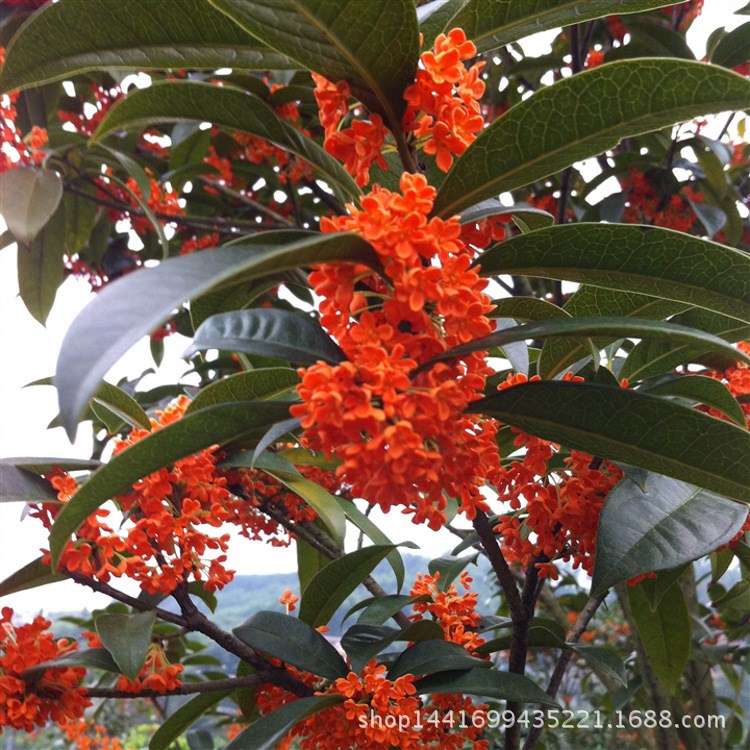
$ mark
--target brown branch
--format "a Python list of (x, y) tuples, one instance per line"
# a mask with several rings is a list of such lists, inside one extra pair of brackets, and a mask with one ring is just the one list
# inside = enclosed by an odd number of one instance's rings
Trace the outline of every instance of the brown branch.
[(258, 684), (263, 681), (259, 675), (254, 674), (242, 677), (200, 682), (188, 682), (179, 687), (164, 693), (146, 689), (135, 693), (121, 690), (105, 688), (86, 688), (86, 695), (91, 698), (113, 698), (117, 699), (154, 698), (175, 695), (184, 695), (231, 690)]
[[(578, 642), (609, 592), (605, 592), (597, 597), (590, 599), (584, 607), (567, 636), (566, 643), (573, 644)], [(574, 654), (572, 650), (566, 648), (560, 656), (554, 669), (546, 691), (549, 697), (554, 699), (556, 696), (570, 662)], [(534, 726), (530, 731), (523, 746), (523, 750), (534, 750), (544, 728)]]

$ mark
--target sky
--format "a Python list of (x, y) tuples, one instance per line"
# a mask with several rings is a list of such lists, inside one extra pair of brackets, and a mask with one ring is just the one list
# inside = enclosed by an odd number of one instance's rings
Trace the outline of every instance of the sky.
[[(16, 271), (16, 246), (11, 246), (0, 251), (0, 350), (3, 354), (0, 370), (0, 456), (88, 457), (92, 432), (88, 424), (81, 425), (75, 444), (69, 442), (62, 429), (45, 430), (57, 413), (55, 388), (47, 386), (24, 388), (31, 381), (52, 375), (62, 339), (71, 322), (92, 297), (87, 282), (70, 278), (60, 288), (46, 328), (31, 318), (19, 298)], [(46, 540), (41, 524), (33, 518), (21, 519), (23, 509), (18, 503), (0, 504), (0, 581), (37, 557)], [(39, 613), (105, 606), (109, 599), (70, 582), (61, 582), (7, 597), (0, 602), (27, 616)], [(238, 538), (230, 547), (228, 566), (241, 574), (288, 572), (296, 570), (295, 548), (282, 549)], [(446, 531), (435, 533), (423, 526), (416, 526), (395, 511), (385, 516), (376, 508), (370, 516), (395, 542), (412, 541), (421, 547), (416, 552), (434, 557), (448, 552), (458, 540)], [(706, 38), (712, 30), (723, 25), (730, 31), (748, 18), (732, 14), (746, 4), (746, 0), (706, 0), (703, 13), (688, 32), (688, 42), (699, 59), (705, 52)], [(166, 339), (164, 363), (157, 374), (144, 379), (141, 387), (145, 389), (161, 383), (177, 381), (187, 367), (180, 356), (189, 341), (182, 336), (171, 336)], [(114, 382), (127, 375), (131, 376), (153, 365), (147, 341), (143, 339), (108, 373), (107, 380)], [(531, 36), (522, 43), (528, 55), (542, 55), (549, 51), (549, 42), (558, 32), (554, 30)], [(726, 118), (718, 117), (710, 127), (716, 134)], [(137, 585), (121, 585), (121, 589), (136, 595)], [(349, 530), (349, 544), (356, 543), (356, 532)], [(0, 217), (0, 231), (6, 228)]]

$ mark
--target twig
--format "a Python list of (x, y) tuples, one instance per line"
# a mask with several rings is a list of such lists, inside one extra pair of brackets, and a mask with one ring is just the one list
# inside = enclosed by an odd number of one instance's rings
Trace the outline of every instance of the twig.
[(145, 689), (135, 693), (121, 690), (105, 688), (86, 688), (88, 698), (113, 698), (117, 699), (148, 698), (176, 695), (187, 695), (200, 693), (224, 691), (254, 685), (264, 681), (257, 673), (243, 677), (199, 682), (190, 682), (165, 693), (156, 692), (152, 690)]
[[(599, 607), (607, 596), (608, 591), (597, 597), (590, 599), (580, 613), (575, 623), (571, 629), (566, 640), (567, 644), (573, 644), (579, 641)], [(554, 669), (546, 692), (550, 698), (555, 698), (574, 652), (566, 648), (560, 656)], [(523, 750), (534, 750), (544, 728), (535, 726), (530, 731), (523, 746)]]

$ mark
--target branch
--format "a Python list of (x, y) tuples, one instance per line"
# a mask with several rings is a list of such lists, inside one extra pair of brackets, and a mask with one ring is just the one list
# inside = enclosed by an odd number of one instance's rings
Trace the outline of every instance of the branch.
[(152, 698), (175, 695), (184, 695), (231, 690), (261, 683), (262, 679), (259, 675), (255, 674), (242, 677), (187, 683), (179, 687), (164, 693), (146, 689), (136, 693), (122, 690), (103, 688), (86, 688), (86, 695), (91, 698), (112, 698), (119, 699)]
[[(605, 592), (599, 596), (589, 600), (581, 612), (566, 639), (566, 643), (573, 644), (578, 642), (609, 592)], [(554, 669), (546, 692), (550, 698), (555, 698), (574, 652), (566, 648), (560, 656)], [(523, 746), (523, 750), (534, 750), (544, 728), (534, 726), (529, 733)]]
[(184, 618), (177, 614), (151, 605), (139, 599), (125, 594), (105, 583), (100, 582), (83, 575), (75, 572), (62, 570), (63, 574), (75, 582), (88, 587), (97, 592), (106, 595), (139, 611), (154, 611), (159, 619), (182, 627), (187, 629), (187, 622)]
[(522, 622), (525, 618), (525, 610), (514, 577), (498, 543), (487, 516), (484, 512), (478, 510), (472, 524), (478, 535), (483, 548), (492, 566), (508, 603), (513, 622)]

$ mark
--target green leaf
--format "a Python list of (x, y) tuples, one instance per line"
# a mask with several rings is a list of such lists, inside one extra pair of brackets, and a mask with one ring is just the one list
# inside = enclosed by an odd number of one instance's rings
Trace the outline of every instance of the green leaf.
[[(621, 376), (632, 380), (638, 380), (657, 376), (670, 371), (682, 364), (699, 361), (707, 354), (706, 349), (687, 346), (672, 346), (656, 341), (641, 341), (630, 353), (621, 370)], [(698, 309), (692, 309), (671, 318), (671, 322), (701, 329), (712, 333), (728, 341), (736, 342), (750, 337), (750, 326), (740, 323), (735, 319)]]
[(686, 341), (702, 342), (727, 356), (735, 355), (740, 359), (742, 354), (717, 336), (697, 330), (662, 322), (656, 322), (643, 319), (591, 317), (589, 318), (563, 318), (525, 324), (508, 328), (459, 346), (449, 349), (420, 366), (415, 372), (426, 370), (435, 363), (456, 357), (461, 357), (473, 352), (504, 346), (509, 343), (528, 339), (574, 335), (591, 336), (650, 338), (659, 338)]
[(57, 468), (63, 471), (77, 471), (97, 469), (102, 465), (100, 461), (89, 459), (81, 459), (42, 457), (10, 457), (0, 459), (0, 465), (6, 464), (15, 466), (37, 474), (46, 474)]
[(482, 275), (488, 276), (504, 274), (525, 275), (574, 281), (601, 287), (657, 297), (698, 307), (741, 320), (750, 320), (750, 257), (741, 251), (670, 230), (652, 227), (582, 223), (556, 226), (517, 236), (488, 249), (479, 259)]
[(395, 545), (374, 545), (351, 552), (331, 562), (312, 578), (301, 598), (299, 618), (313, 627), (327, 624), (333, 614), (346, 599), (390, 552), (395, 549)]
[(35, 473), (13, 464), (13, 460), (3, 459), (0, 462), (0, 502), (22, 502), (27, 503), (58, 502), (57, 493), (49, 483)]
[[(38, 322), (44, 325), (55, 301), (57, 290), (63, 280), (63, 256), (65, 252), (64, 240), (65, 230), (65, 210), (63, 205), (59, 205), (57, 209), (49, 220), (34, 237), (28, 246), (19, 243), (17, 251), (17, 261), (19, 293), (27, 309)], [(8, 188), (3, 184), (2, 194), (9, 192)], [(11, 176), (16, 170), (4, 173)]]
[(95, 629), (103, 645), (112, 656), (123, 674), (132, 681), (136, 678), (145, 662), (147, 650), (151, 642), (152, 632), (155, 620), (155, 612), (139, 612), (131, 615), (121, 614), (102, 614), (95, 619)]
[[(364, 513), (358, 509), (353, 500), (346, 498), (334, 496), (347, 518), (351, 522), (373, 542), (377, 545), (392, 545), (391, 539)], [(400, 591), (404, 583), (405, 571), (403, 559), (398, 549), (394, 549), (386, 558), (394, 573), (396, 581), (396, 591)]]
[(210, 384), (201, 390), (193, 400), (187, 410), (188, 413), (221, 403), (254, 400), (285, 400), (294, 393), (294, 389), (301, 380), (294, 369), (281, 367), (265, 368), (234, 374)]
[(266, 70), (298, 67), (282, 55), (268, 49), (203, 0), (170, 0), (164, 3), (155, 3), (150, 0), (128, 0), (127, 5), (106, 0), (66, 0), (65, 5), (49, 4), (32, 18), (14, 38), (7, 51), (7, 60), (3, 73), (3, 86), (6, 91), (61, 79), (86, 71), (162, 69), (215, 69), (225, 67)]
[(453, 17), (467, 0), (432, 0), (417, 7), (417, 16), (419, 23), (419, 28), (424, 38), (422, 48), (431, 49), (434, 45), (435, 38), (445, 30), (449, 28), (448, 24)]
[(351, 615), (358, 611), (363, 611), (358, 619), (358, 624), (381, 625), (395, 614), (417, 601), (425, 601), (431, 599), (428, 594), (421, 597), (413, 597), (406, 595), (387, 595), (379, 597), (372, 597), (363, 601), (352, 607), (342, 619), (345, 621)]
[(208, 318), (196, 331), (192, 345), (186, 351), (184, 356), (189, 357), (200, 351), (216, 349), (241, 353), (266, 355), (305, 364), (312, 364), (320, 360), (333, 364), (339, 364), (345, 357), (338, 345), (332, 340), (316, 320), (304, 313), (271, 308), (263, 308), (222, 313)]
[(583, 658), (598, 671), (599, 671), (614, 679), (625, 687), (628, 685), (627, 674), (623, 661), (613, 648), (592, 644), (577, 644), (567, 644), (568, 648)]
[[(30, 244), (56, 212), (63, 195), (63, 185), (59, 176), (51, 170), (44, 170), (34, 167), (20, 166), (3, 172), (3, 188), (0, 192), (0, 210), (9, 230), (16, 239), (25, 244)], [(59, 256), (61, 260), (64, 247), (60, 247)], [(3, 72), (3, 79), (7, 74), (7, 66)], [(59, 246), (64, 244), (58, 239)]]
[(525, 321), (534, 321), (554, 319), (563, 319), (571, 317), (564, 309), (544, 300), (532, 297), (510, 297), (491, 301), (494, 307), (489, 317), (510, 318)]
[(529, 433), (574, 449), (670, 476), (746, 502), (750, 501), (750, 463), (746, 460), (750, 452), (750, 434), (737, 426), (663, 399), (629, 390), (585, 383), (542, 381), (518, 385), (471, 404), (470, 411), (489, 415)]
[(737, 424), (746, 427), (746, 417), (740, 405), (725, 385), (714, 378), (698, 375), (680, 376), (649, 386), (643, 390), (651, 395), (666, 396), (674, 396), (687, 399), (714, 408), (729, 417)]
[(428, 640), (416, 644), (406, 649), (396, 660), (388, 672), (388, 679), (394, 680), (406, 674), (417, 675), (426, 675), (453, 670), (491, 667), (490, 662), (472, 656), (469, 651), (458, 644), (442, 640)]
[(351, 671), (360, 672), (365, 665), (395, 641), (419, 642), (432, 641), (444, 642), (444, 633), (439, 624), (431, 620), (419, 620), (400, 630), (382, 625), (358, 624), (348, 629), (341, 639), (341, 644), (350, 660)]
[(253, 723), (226, 746), (225, 750), (274, 750), (281, 739), (285, 737), (294, 726), (308, 717), (340, 703), (344, 700), (344, 696), (330, 695), (301, 698), (284, 705), (280, 708), (262, 717)]
[(252, 454), (247, 452), (235, 454), (223, 462), (223, 466), (254, 468), (267, 473), (303, 499), (314, 509), (325, 525), (334, 542), (338, 545), (342, 545), (345, 534), (345, 515), (336, 498), (320, 486), (304, 477), (290, 465), (290, 470), (283, 468), (286, 462), (273, 454), (263, 454), (254, 459)]
[(644, 579), (640, 582), (640, 586), (646, 594), (650, 604), (652, 611), (655, 611), (664, 595), (667, 590), (677, 582), (682, 575), (689, 564), (686, 564), (676, 568), (658, 571), (656, 577)]
[(295, 540), (297, 559), (297, 570), (300, 587), (300, 591), (303, 593), (313, 576), (319, 572), (329, 562), (329, 558), (317, 549), (298, 537)]
[(74, 651), (56, 659), (40, 663), (25, 671), (22, 676), (25, 682), (32, 683), (42, 675), (48, 669), (75, 667), (83, 667), (104, 670), (120, 674), (119, 668), (108, 651), (102, 648)]
[(419, 30), (413, 0), (369, 0), (365, 4), (359, 0), (210, 0), (211, 4), (226, 13), (248, 32), (276, 50), (334, 82), (345, 80), (349, 83), (354, 97), (364, 103), (367, 108), (381, 114), (392, 129), (398, 128), (405, 105), (402, 93), (414, 80), (419, 52)]
[[(64, 196), (65, 216), (65, 250), (68, 257), (81, 253), (88, 242), (94, 228), (97, 214), (97, 207), (96, 203), (70, 193)], [(89, 194), (94, 197), (93, 191)]]
[(558, 703), (550, 697), (528, 677), (516, 674), (489, 669), (471, 669), (451, 672), (443, 672), (422, 678), (415, 683), (418, 694), (435, 693), (450, 693), (471, 695), (525, 703), (536, 703), (558, 707)]
[(63, 507), (50, 532), (50, 548), (53, 559), (56, 563), (67, 541), (84, 520), (108, 499), (128, 489), (136, 481), (180, 459), (216, 444), (222, 444), (240, 438), (259, 439), (268, 427), (287, 414), (288, 406), (282, 403), (266, 402), (240, 402), (231, 404), (220, 404), (189, 415), (149, 435), (115, 456), (97, 471), (90, 478)]
[(0, 583), (0, 597), (5, 596), (29, 589), (63, 580), (67, 577), (60, 573), (52, 572), (50, 567), (42, 562), (42, 558), (40, 557), (26, 565), (8, 577)]
[(627, 590), (634, 620), (650, 666), (671, 693), (675, 693), (679, 680), (686, 668), (690, 650), (691, 632), (688, 610), (680, 586), (672, 586), (665, 593), (656, 610), (652, 611), (648, 598), (641, 586), (638, 585)]
[(121, 389), (104, 381), (93, 397), (93, 401), (103, 405), (133, 427), (139, 427), (151, 430), (152, 426), (149, 417), (137, 401)]
[(285, 662), (310, 673), (333, 680), (347, 675), (348, 667), (334, 647), (319, 633), (303, 621), (285, 614), (268, 611), (260, 611), (232, 631), (238, 638), (255, 650), (280, 659)]
[(469, 0), (464, 6), (450, 21), (445, 28), (461, 27), (466, 33), (467, 37), (475, 43), (479, 52), (495, 49), (522, 38), (539, 32), (617, 14), (636, 13), (668, 5), (675, 4), (675, 0), (609, 0), (589, 0), (585, 3), (572, 0), (537, 0), (531, 4), (528, 0), (509, 0), (488, 3), (484, 0)]
[[(687, 308), (688, 305), (670, 300), (627, 292), (613, 290), (595, 286), (582, 286), (572, 295), (563, 308), (564, 312), (574, 317), (596, 316), (645, 318), (651, 320), (662, 320)], [(591, 354), (591, 342), (587, 343), (578, 339), (549, 339), (544, 343), (538, 364), (539, 375), (544, 379), (550, 379), (555, 375), (564, 371), (583, 358)], [(611, 342), (611, 339), (600, 339), (595, 343), (598, 349)]]
[(479, 553), (472, 555), (463, 557), (451, 556), (442, 557), (431, 560), (428, 564), (428, 571), (431, 575), (440, 574), (440, 578), (438, 584), (438, 591), (445, 591), (451, 584), (463, 571), (470, 564), (475, 564)]
[(58, 361), (56, 379), (63, 420), (69, 435), (74, 435), (78, 418), (105, 374), (133, 344), (169, 319), (175, 309), (190, 299), (215, 288), (316, 263), (333, 262), (357, 262), (377, 266), (377, 257), (368, 243), (355, 235), (346, 233), (324, 236), (314, 233), (307, 239), (280, 246), (273, 243), (280, 233), (271, 232), (267, 235), (270, 244), (240, 245), (169, 259), (152, 268), (143, 269), (127, 275), (104, 288), (74, 321), (64, 340)]
[[(518, 103), (483, 131), (448, 173), (436, 197), (434, 213), (443, 217), (451, 216), (485, 199), (520, 187), (553, 174), (568, 166), (617, 146), (621, 139), (671, 126), (676, 122), (733, 109), (741, 110), (750, 106), (750, 82), (728, 70), (696, 62), (659, 58), (629, 60), (607, 64), (561, 80)], [(550, 127), (550, 112), (560, 113)]]
[(736, 583), (722, 596), (713, 602), (720, 613), (737, 613), (745, 616), (750, 609), (750, 581), (743, 580)]
[(187, 729), (191, 725), (210, 709), (232, 693), (229, 689), (225, 691), (211, 691), (197, 695), (181, 706), (162, 722), (149, 743), (149, 750), (168, 750)]
[(459, 217), (459, 223), (464, 224), (478, 222), (488, 217), (506, 214), (512, 215), (514, 220), (524, 232), (549, 226), (555, 224), (555, 218), (544, 210), (522, 203), (507, 206), (495, 199), (488, 199), (463, 211)]
[(133, 90), (108, 111), (92, 137), (93, 142), (100, 141), (114, 132), (124, 129), (139, 129), (160, 123), (209, 121), (218, 126), (249, 133), (264, 139), (304, 159), (317, 169), (326, 180), (341, 187), (349, 196), (356, 196), (360, 192), (353, 180), (339, 163), (314, 141), (301, 133), (293, 125), (279, 117), (269, 105), (254, 94), (229, 86), (217, 86), (209, 83), (193, 81), (154, 82), (149, 88)]
[(609, 493), (600, 517), (596, 546), (597, 552), (592, 585), (592, 596), (598, 596), (617, 583), (641, 574), (674, 568), (708, 554), (732, 539), (741, 528), (748, 514), (748, 506), (676, 480), (655, 474), (647, 474), (645, 491), (627, 476)]
[[(564, 648), (565, 632), (557, 622), (548, 618), (534, 617), (529, 627), (527, 639), (527, 646), (532, 647), (551, 648), (555, 649)], [(479, 654), (490, 654), (509, 649), (512, 644), (512, 633), (506, 633), (484, 643), (475, 650)], [(510, 627), (510, 621), (506, 627)]]
[(750, 60), (750, 22), (746, 22), (724, 35), (716, 46), (711, 56), (711, 63), (731, 68), (739, 66)]

